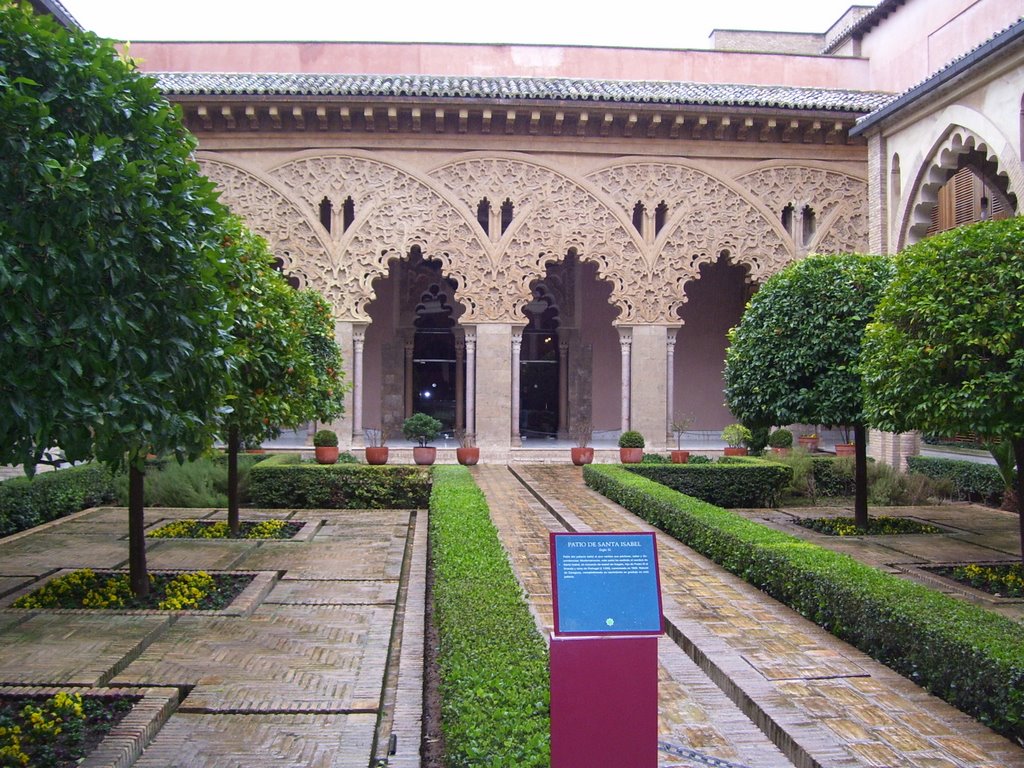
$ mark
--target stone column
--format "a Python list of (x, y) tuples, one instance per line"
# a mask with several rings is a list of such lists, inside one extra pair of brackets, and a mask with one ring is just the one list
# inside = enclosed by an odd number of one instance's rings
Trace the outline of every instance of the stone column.
[(907, 457), (920, 454), (920, 440), (921, 436), (919, 432), (896, 433), (886, 432), (875, 429), (869, 429), (867, 456), (878, 462), (887, 464), (901, 472), (907, 472), (906, 461)]
[(405, 373), (404, 376), (405, 385), (404, 389), (405, 397), (405, 418), (410, 417), (413, 413), (413, 358), (414, 346), (413, 342), (406, 342), (404, 348), (405, 355), (404, 360)]
[(476, 399), (476, 326), (465, 327), (466, 372), (465, 395), (465, 427), (468, 433), (475, 433), (476, 427), (475, 405)]
[(565, 439), (568, 435), (568, 365), (567, 367), (569, 344), (567, 341), (559, 341), (559, 382), (558, 380), (559, 397), (558, 438)]
[(621, 431), (630, 431), (631, 415), (631, 351), (633, 327), (619, 327), (618, 329), (621, 357)]
[[(339, 435), (339, 447), (344, 450), (352, 446), (354, 401), (354, 388), (350, 388), (346, 394), (344, 400), (345, 412), (343, 416), (331, 423), (322, 426), (333, 429)], [(354, 349), (354, 323), (335, 320), (335, 340), (341, 350)], [(353, 367), (353, 361), (349, 355), (343, 355), (343, 369), (347, 381), (355, 381), (355, 374)]]
[(352, 417), (352, 445), (361, 445), (363, 441), (363, 399), (364, 395), (363, 374), (363, 364), (366, 328), (366, 324), (354, 324), (352, 328), (353, 354), (352, 395), (353, 400)]
[(464, 407), (465, 401), (464, 397), (465, 389), (464, 369), (465, 351), (466, 346), (464, 341), (457, 341), (455, 346), (456, 354), (455, 385), (455, 428), (465, 430), (465, 416)]
[(667, 430), (666, 417), (668, 406), (666, 387), (668, 375), (667, 366), (667, 326), (640, 325), (632, 328), (630, 394), (630, 428), (643, 433), (649, 449), (662, 450), (666, 447)]
[(674, 371), (675, 367), (674, 363), (676, 338), (678, 328), (668, 328), (666, 332), (666, 364), (667, 368), (666, 375), (666, 398), (667, 402), (666, 415), (666, 438), (672, 434), (672, 426), (674, 419)]
[(506, 323), (488, 323), (476, 325), (476, 345), (474, 425), (483, 456), (492, 461), (507, 459), (510, 445), (510, 422), (512, 382), (511, 350), (512, 326)]
[(516, 327), (512, 329), (511, 345), (511, 445), (517, 447), (521, 446), (520, 423), (520, 392), (521, 388), (520, 371), (520, 362), (523, 327)]

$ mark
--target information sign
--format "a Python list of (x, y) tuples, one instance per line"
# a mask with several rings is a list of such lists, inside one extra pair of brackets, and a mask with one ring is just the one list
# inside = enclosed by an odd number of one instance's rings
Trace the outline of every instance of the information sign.
[(660, 584), (654, 533), (550, 533), (555, 634), (660, 634), (662, 630)]

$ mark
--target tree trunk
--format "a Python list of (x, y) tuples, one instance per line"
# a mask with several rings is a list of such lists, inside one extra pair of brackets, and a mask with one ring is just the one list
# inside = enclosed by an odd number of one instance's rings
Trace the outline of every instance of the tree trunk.
[(863, 530), (867, 529), (869, 519), (867, 497), (867, 470), (866, 441), (867, 431), (865, 425), (857, 423), (854, 427), (855, 455), (855, 501), (854, 516), (857, 527)]
[(240, 447), (240, 442), (239, 430), (237, 426), (230, 426), (228, 436), (228, 486), (227, 490), (228, 498), (228, 521), (231, 537), (237, 537), (240, 533), (239, 505), (238, 494), (238, 455)]
[(1012, 440), (1016, 465), (1015, 486), (1017, 505), (1017, 512), (1019, 520), (1021, 555), (1022, 563), (1024, 563), (1024, 437), (1019, 437)]
[(144, 485), (145, 473), (132, 463), (129, 467), (129, 561), (130, 583), (133, 594), (140, 599), (149, 595), (149, 581), (146, 562), (146, 551), (144, 509)]

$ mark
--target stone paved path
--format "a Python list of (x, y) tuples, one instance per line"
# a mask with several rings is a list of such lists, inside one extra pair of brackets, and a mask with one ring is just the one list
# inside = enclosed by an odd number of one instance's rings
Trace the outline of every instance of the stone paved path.
[[(670, 638), (661, 643), (660, 729), (664, 739), (700, 749), (710, 755), (759, 767), (787, 764), (779, 750), (795, 764), (833, 767), (884, 766), (915, 768), (992, 768), (1024, 765), (1024, 751), (799, 616), (660, 532), (658, 542), (666, 616)], [(549, 466), (515, 468), (516, 477), (508, 468), (478, 467), (476, 473), (542, 628), (551, 626), (551, 599), (548, 573), (547, 530), (654, 530), (639, 519), (583, 486), (579, 469)], [(661, 765), (690, 765), (665, 757)], [(545, 501), (543, 506), (525, 485)]]
[[(151, 570), (196, 568), (259, 573), (262, 587), (240, 609), (217, 613), (30, 611), (9, 608), (15, 596), (62, 567), (125, 568), (127, 527), (125, 510), (103, 507), (0, 541), (0, 687), (37, 685), (174, 690), (179, 701), (166, 723), (156, 722), (157, 736), (134, 764), (143, 768), (246, 768), (264, 766), (300, 768), (367, 768), (386, 757), (393, 736), (396, 747), (390, 766), (418, 766), (421, 725), (424, 587), (426, 564), (426, 514), (407, 511), (243, 511), (243, 520), (282, 516), (307, 525), (294, 541), (149, 540), (148, 557)], [(150, 529), (181, 517), (223, 518), (222, 511), (150, 509), (146, 513)]]

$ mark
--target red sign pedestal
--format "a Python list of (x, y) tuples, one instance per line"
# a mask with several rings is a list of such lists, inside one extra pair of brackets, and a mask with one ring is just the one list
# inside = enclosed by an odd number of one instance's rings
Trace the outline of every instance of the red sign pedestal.
[(551, 698), (551, 768), (657, 768), (658, 704), (658, 636), (568, 636), (552, 634), (550, 646)]

